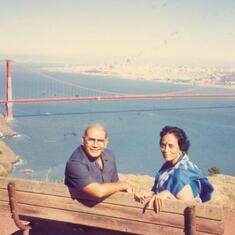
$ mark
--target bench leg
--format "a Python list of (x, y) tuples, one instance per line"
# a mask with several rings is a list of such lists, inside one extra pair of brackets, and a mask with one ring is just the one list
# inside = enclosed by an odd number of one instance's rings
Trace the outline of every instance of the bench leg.
[(197, 234), (196, 229), (196, 221), (195, 206), (190, 206), (192, 207), (187, 207), (185, 210), (185, 234), (188, 235), (195, 235)]
[(17, 204), (16, 193), (15, 182), (9, 182), (8, 187), (9, 200), (12, 216), (13, 219), (17, 227), (22, 230), (23, 234), (24, 235), (29, 235), (29, 230), (32, 228), (28, 225), (26, 225), (22, 223), (19, 217), (19, 213)]

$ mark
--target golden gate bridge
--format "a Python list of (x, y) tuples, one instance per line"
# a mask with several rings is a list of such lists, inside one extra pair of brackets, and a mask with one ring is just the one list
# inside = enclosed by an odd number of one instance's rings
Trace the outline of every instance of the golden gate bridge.
[[(71, 102), (86, 101), (127, 100), (154, 99), (181, 99), (210, 98), (235, 98), (235, 93), (173, 93), (149, 94), (126, 94), (98, 89), (82, 86), (73, 82), (66, 80), (59, 79), (53, 76), (37, 71), (38, 75), (42, 75), (47, 81), (53, 82), (53, 85), (48, 85), (48, 82), (46, 86), (42, 88), (42, 85), (40, 79), (34, 81), (38, 91), (36, 95), (30, 95), (30, 97), (22, 97), (27, 92), (23, 92), (20, 96), (15, 95), (16, 91), (13, 86), (14, 83), (12, 77), (12, 60), (4, 60), (5, 74), (5, 79), (0, 79), (0, 83), (4, 83), (6, 84), (0, 87), (5, 87), (5, 91), (2, 91), (3, 95), (0, 99), (0, 105), (5, 105), (5, 116), (6, 120), (12, 120), (14, 116), (13, 113), (13, 105), (16, 104), (48, 103), (53, 102)], [(30, 87), (27, 87), (27, 82), (26, 81), (30, 79), (24, 77), (24, 81), (21, 81), (20, 86), (25, 86), (26, 90), (30, 90)], [(61, 95), (55, 95), (55, 83), (60, 84), (59, 93)], [(63, 95), (66, 91), (68, 95)], [(85, 95), (83, 91), (87, 91)], [(14, 80), (18, 81), (15, 77)]]

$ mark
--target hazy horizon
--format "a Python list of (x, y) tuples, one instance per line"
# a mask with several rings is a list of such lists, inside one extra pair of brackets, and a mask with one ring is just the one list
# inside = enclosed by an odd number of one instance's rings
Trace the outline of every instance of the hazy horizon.
[(231, 0), (218, 1), (210, 0), (205, 1), (199, 0), (122, 0), (118, 1), (110, 0), (88, 1), (62, 0), (58, 1), (52, 0), (48, 1), (44, 0), (40, 1), (14, 0), (0, 2), (0, 59), (18, 59), (24, 61), (38, 61), (72, 63), (94, 63), (99, 64), (129, 59), (135, 63), (147, 64), (151, 63), (197, 65), (235, 65), (235, 34), (234, 30), (235, 14), (235, 2)]

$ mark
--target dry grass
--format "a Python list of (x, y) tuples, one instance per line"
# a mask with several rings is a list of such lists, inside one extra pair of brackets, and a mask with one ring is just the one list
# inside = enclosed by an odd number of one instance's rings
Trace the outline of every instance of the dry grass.
[(209, 181), (211, 182), (214, 187), (215, 191), (214, 191), (212, 199), (210, 203), (211, 204), (223, 205), (223, 206), (231, 208), (235, 208), (235, 177), (231, 176), (223, 175), (216, 175), (208, 177)]
[[(235, 177), (231, 176), (223, 175), (215, 175), (213, 176), (209, 176), (208, 178), (209, 180), (212, 184), (215, 190), (214, 191), (212, 196), (212, 200), (207, 203), (212, 204), (219, 205), (230, 208), (235, 208)], [(135, 193), (140, 193), (144, 191), (150, 190), (153, 184), (154, 180), (154, 178), (150, 176), (146, 175), (137, 175), (119, 174), (120, 180), (124, 180), (126, 181), (132, 186)]]

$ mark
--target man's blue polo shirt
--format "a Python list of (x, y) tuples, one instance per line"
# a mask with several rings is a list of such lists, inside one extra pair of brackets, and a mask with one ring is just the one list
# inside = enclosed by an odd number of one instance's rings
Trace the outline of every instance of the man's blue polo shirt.
[(114, 154), (110, 150), (106, 149), (105, 150), (102, 155), (103, 163), (103, 168), (102, 170), (95, 160), (88, 156), (85, 151), (83, 146), (81, 145), (73, 152), (71, 156), (67, 162), (65, 172), (65, 184), (69, 187), (75, 188), (78, 190), (80, 190), (90, 183), (99, 182), (99, 183), (110, 182), (118, 182), (118, 175), (115, 160)]

